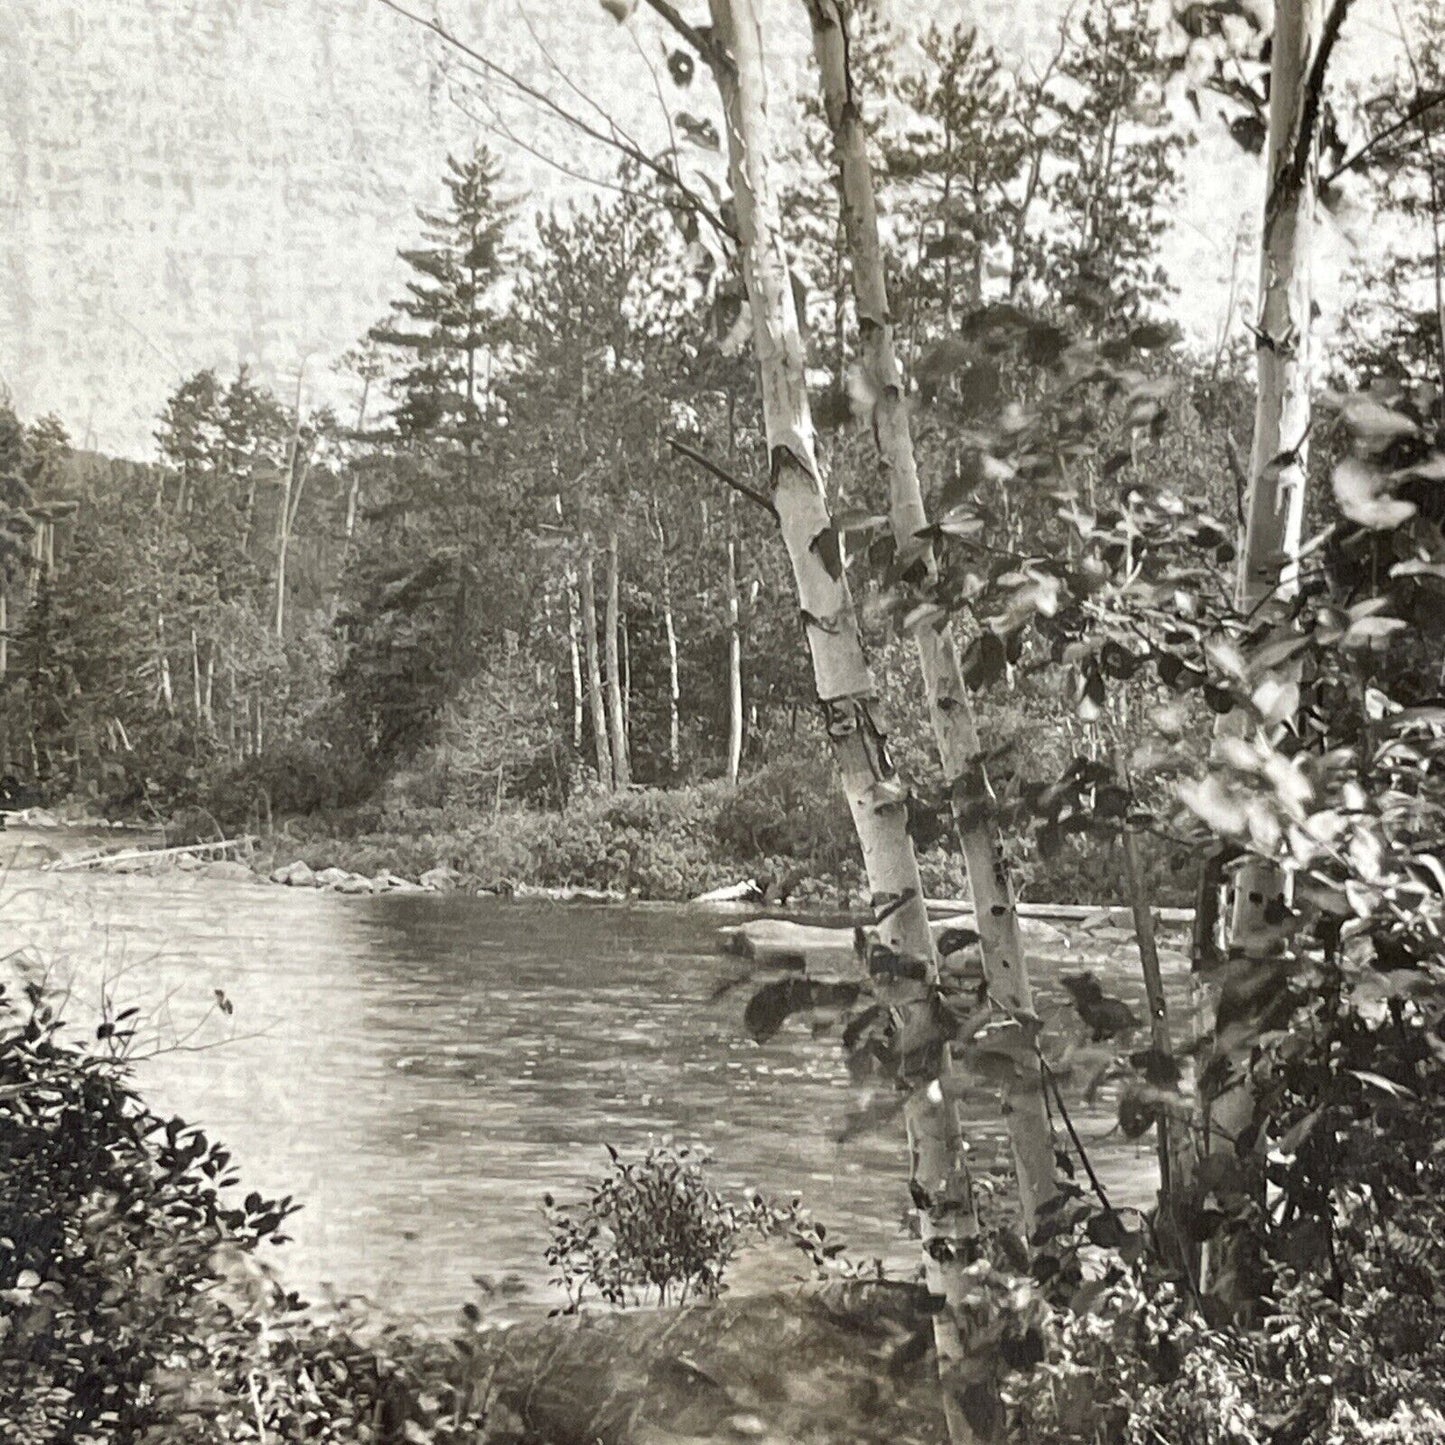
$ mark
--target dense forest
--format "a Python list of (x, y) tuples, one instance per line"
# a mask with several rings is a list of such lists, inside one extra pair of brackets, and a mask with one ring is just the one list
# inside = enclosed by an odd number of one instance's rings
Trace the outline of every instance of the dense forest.
[[(403, 256), (409, 277), (393, 308), (338, 364), (355, 384), (355, 411), (304, 410), (305, 372), (280, 396), (246, 372), (181, 377), (155, 427), (158, 461), (144, 466), (73, 453), (53, 418), (7, 435), (10, 520), (2, 723), (8, 771), (117, 816), (168, 816), (200, 807), (226, 828), (310, 814), (338, 833), (386, 832), (426, 808), (457, 862), (496, 880), (525, 862), (478, 857), (467, 830), (504, 809), (557, 810), (599, 792), (743, 783), (741, 800), (687, 793), (688, 833), (704, 815), (714, 842), (611, 869), (580, 841), (551, 867), (557, 881), (615, 883), (665, 895), (725, 880), (727, 867), (836, 873), (846, 862), (815, 840), (827, 810), (790, 827), (791, 808), (829, 789), (787, 565), (759, 495), (762, 424), (740, 283), (728, 264), (717, 123), (679, 110), (680, 184), (625, 159), (616, 193), (539, 216), (521, 214), (502, 158), (481, 147), (452, 161)], [(889, 277), (929, 498), (943, 510), (969, 495), (987, 513), (998, 556), (1032, 554), (1043, 540), (1040, 514), (970, 440), (978, 419), (1031, 396), (1068, 341), (1101, 343), (1178, 397), (1118, 435), (1150, 440), (1146, 457), (1101, 442), (1077, 467), (1106, 490), (1147, 472), (1230, 513), (1225, 447), (1247, 427), (1246, 349), (1227, 318), (1211, 352), (1182, 347), (1158, 255), (1189, 139), (1160, 107), (1168, 74), (1141, 4), (1080, 14), (1041, 78), (1017, 76), (971, 29), (933, 27), (922, 38), (923, 64), (903, 70), (895, 37), (874, 21), (854, 41), (852, 62), (867, 82)], [(847, 545), (879, 552), (867, 530), (876, 478), (827, 124), (815, 105), (789, 159), (784, 209), (834, 508), (858, 522)], [(1013, 657), (1004, 691), (981, 703), (992, 748), (1021, 779), (1044, 779), (1084, 743), (1102, 754), (1130, 732), (1128, 703), (1086, 719), (1028, 657)], [(893, 617), (869, 624), (899, 715), (895, 740), (922, 791), (939, 782)], [(1041, 889), (1107, 887), (1033, 858)], [(679, 106), (707, 107), (685, 63), (669, 75)], [(1039, 326), (1021, 353), (994, 323), (1016, 313)]]

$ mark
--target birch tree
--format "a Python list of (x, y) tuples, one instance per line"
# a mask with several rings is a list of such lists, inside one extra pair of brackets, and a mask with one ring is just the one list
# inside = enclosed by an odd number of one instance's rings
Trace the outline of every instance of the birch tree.
[(769, 501), (790, 561), (825, 729), (856, 831), (872, 897), (879, 938), (868, 960), (874, 989), (889, 1018), (898, 1073), (908, 1092), (905, 1114), (909, 1136), (912, 1192), (920, 1205), (930, 1287), (955, 1307), (935, 1315), (935, 1334), (952, 1439), (986, 1438), (995, 1428), (1001, 1407), (987, 1380), (961, 1381), (966, 1345), (958, 1328), (978, 1227), (972, 1182), (955, 1107), (950, 1097), (951, 1059), (937, 1000), (939, 969), (907, 818), (906, 791), (892, 764), (843, 560), (841, 535), (829, 511), (817, 457), (795, 293), (784, 248), (770, 155), (768, 94), (761, 23), (754, 0), (710, 0), (712, 31), (707, 37), (687, 26), (666, 2), (652, 5), (698, 47), (713, 69), (723, 102), (737, 232), (762, 398), (770, 481)]
[[(919, 556), (930, 579), (938, 575), (915, 457), (902, 376), (895, 349), (871, 171), (860, 109), (849, 68), (847, 18), (842, 0), (808, 0), (826, 117), (831, 130), (858, 323), (864, 390), (873, 399), (871, 423), (889, 503), (889, 516), (898, 557)], [(1028, 967), (1014, 896), (993, 813), (993, 801), (973, 713), (953, 637), (935, 608), (915, 606), (906, 623), (918, 654), (932, 730), (953, 801), (956, 829), (965, 859), (990, 998), (1003, 1015), (1014, 1018), (1034, 1018)], [(1036, 1066), (1017, 1068), (1003, 1090), (1003, 1110), (1015, 1163), (1025, 1233), (1031, 1237), (1040, 1205), (1055, 1194), (1054, 1150), (1040, 1071)]]
[[(1278, 0), (1272, 37), (1267, 146), (1267, 187), (1261, 239), (1256, 401), (1235, 600), (1239, 614), (1256, 622), (1283, 621), (1297, 592), (1304, 519), (1311, 392), (1311, 251), (1316, 208), (1316, 162), (1324, 73), (1349, 0), (1335, 0), (1327, 18), (1322, 0)], [(1233, 876), (1228, 953), (1239, 962), (1222, 987), (1214, 1033), (1215, 1066), (1228, 1081), (1214, 1099), (1205, 1101), (1204, 1142), (1205, 1153), (1247, 1153), (1256, 1103), (1247, 1075), (1248, 1060), (1232, 1056), (1230, 1021), (1238, 1022), (1241, 1007), (1258, 1007), (1285, 948), (1289, 913), (1285, 871), (1251, 855)], [(1206, 1284), (1237, 1311), (1249, 1311), (1258, 1295), (1258, 1255), (1242, 1237), (1210, 1245), (1205, 1258)], [(1299, 673), (1286, 665), (1265, 678), (1278, 698), (1269, 712), (1279, 730), (1292, 726), (1299, 707)], [(1262, 1191), (1262, 1160), (1256, 1162)]]

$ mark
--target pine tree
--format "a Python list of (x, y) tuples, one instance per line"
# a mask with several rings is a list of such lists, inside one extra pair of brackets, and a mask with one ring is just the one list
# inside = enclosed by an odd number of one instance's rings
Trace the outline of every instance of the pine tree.
[(9, 407), (0, 406), (0, 579), (9, 591), (26, 573), (31, 561), (32, 541), (35, 525), (30, 513), (34, 498), (32, 489), (33, 455), (23, 426)]
[(959, 307), (977, 306), (983, 301), (986, 269), (997, 254), (1011, 274), (1017, 272), (1011, 257), (1035, 194), (1037, 175), (1030, 184), (1031, 161), (1038, 156), (1020, 108), (1020, 91), (995, 51), (971, 28), (960, 24), (948, 29), (933, 24), (919, 39), (925, 62), (921, 71), (900, 77), (897, 92), (916, 116), (902, 137), (885, 142), (888, 175), (904, 190), (900, 205), (914, 238), (912, 256), (906, 258), (911, 311), (920, 304), (938, 307), (947, 331)]
[(1166, 73), (1146, 0), (1094, 0), (1065, 39), (1055, 75), (1042, 81), (1043, 110), (1054, 119), (1045, 138), (1051, 173), (1041, 190), (1052, 223), (1030, 257), (1033, 280), (1047, 301), (1067, 304), (1083, 323), (1104, 329), (1114, 317), (1132, 318), (1169, 294), (1169, 283), (1158, 258), (1159, 241), (1169, 226), (1169, 208), (1178, 180), (1179, 137), (1165, 126), (1162, 97)]
[(490, 296), (505, 271), (504, 239), (510, 212), (496, 191), (502, 171), (491, 153), (480, 145), (466, 161), (449, 158), (444, 183), (449, 201), (442, 211), (418, 211), (425, 232), (422, 245), (398, 253), (413, 273), (388, 319), (371, 329), (370, 339), (401, 354), (403, 367), (392, 383), (397, 402), (392, 419), (398, 435), (409, 442), (446, 443), (469, 454), (475, 449), (483, 424), (488, 386), (486, 354), (499, 338), (499, 320)]

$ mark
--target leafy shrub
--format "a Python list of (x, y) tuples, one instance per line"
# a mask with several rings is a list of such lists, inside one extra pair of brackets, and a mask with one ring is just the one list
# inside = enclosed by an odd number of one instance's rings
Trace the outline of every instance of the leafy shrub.
[(324, 1325), (276, 1281), (262, 1259), (265, 1246), (281, 1242), (291, 1199), (237, 1198), (229, 1153), (196, 1128), (149, 1111), (131, 1087), (124, 1056), (133, 1022), (121, 1016), (101, 1024), (91, 1045), (71, 1041), (38, 987), (26, 985), (22, 999), (0, 989), (0, 1413), (6, 1445), (402, 1445), (481, 1445), (485, 1413), (460, 1381), (479, 1319), (474, 1309), (453, 1342), (416, 1339), (392, 1327), (375, 1328), (345, 1309)]
[(723, 796), (714, 825), (715, 838), (724, 856), (739, 859), (778, 856), (794, 859), (804, 870), (817, 876), (836, 876), (856, 860), (857, 848), (851, 821), (831, 763), (822, 756), (806, 761), (791, 759), (770, 764), (742, 780), (734, 791)]
[(689, 1297), (714, 1298), (723, 1291), (725, 1270), (747, 1238), (773, 1235), (798, 1219), (798, 1203), (784, 1209), (756, 1194), (743, 1201), (728, 1201), (707, 1182), (704, 1171), (707, 1155), (689, 1148), (655, 1147), (637, 1162), (625, 1162), (609, 1144), (611, 1169), (591, 1186), (588, 1198), (575, 1205), (558, 1205), (549, 1194), (543, 1201), (552, 1238), (545, 1255), (569, 1297), (571, 1312), (579, 1309), (589, 1291), (614, 1308), (645, 1302), (685, 1304)]

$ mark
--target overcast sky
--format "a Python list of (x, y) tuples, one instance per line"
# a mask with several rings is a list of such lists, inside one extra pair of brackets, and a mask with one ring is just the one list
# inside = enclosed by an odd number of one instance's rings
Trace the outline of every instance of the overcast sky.
[[(401, 279), (395, 251), (415, 238), (415, 206), (435, 202), (444, 155), (484, 138), (505, 158), (509, 187), (529, 209), (576, 193), (579, 184), (557, 168), (605, 176), (612, 160), (493, 88), (462, 108), (436, 42), (376, 0), (4, 0), (0, 5), (0, 199), (0, 380), (23, 417), (57, 411), (79, 444), (133, 457), (151, 455), (154, 417), (179, 378), (205, 365), (231, 371), (243, 360), (289, 397), (303, 363), (308, 399), (343, 401), (347, 386), (331, 365), (384, 310)], [(594, 101), (650, 145), (666, 136), (653, 72), (663, 56), (661, 32), (643, 14), (621, 29), (594, 0), (441, 0), (448, 23), (480, 50), (578, 110)], [(1236, 235), (1257, 213), (1263, 181), (1216, 126), (1205, 126), (1168, 258), (1182, 285), (1181, 311), (1197, 335), (1210, 336), (1223, 319)], [(936, 3), (930, 9), (970, 17), (1004, 50), (1023, 59), (1047, 49), (1058, 26), (1055, 8), (989, 0), (967, 8)], [(793, 0), (763, 0), (777, 37), (775, 83), (784, 98), (808, 81), (806, 20)], [(1351, 23), (1362, 45), (1381, 46), (1385, 0), (1367, 0)], [(704, 82), (688, 108), (706, 110)]]

